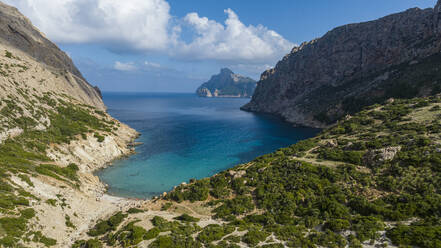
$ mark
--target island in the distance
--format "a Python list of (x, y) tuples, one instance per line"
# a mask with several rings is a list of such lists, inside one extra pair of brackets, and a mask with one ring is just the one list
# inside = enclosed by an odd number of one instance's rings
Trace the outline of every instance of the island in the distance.
[(198, 88), (196, 92), (198, 96), (205, 97), (239, 97), (248, 98), (252, 96), (256, 87), (256, 81), (251, 78), (236, 74), (227, 68), (222, 68), (219, 74), (212, 76), (210, 80), (204, 83)]

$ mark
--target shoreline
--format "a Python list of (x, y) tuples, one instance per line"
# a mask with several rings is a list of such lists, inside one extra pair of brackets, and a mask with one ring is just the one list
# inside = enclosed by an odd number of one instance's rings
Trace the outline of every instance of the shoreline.
[[(14, 182), (27, 188), (30, 192), (41, 200), (32, 202), (32, 206), (36, 211), (36, 218), (32, 222), (46, 236), (57, 240), (55, 247), (70, 247), (76, 240), (89, 239), (87, 232), (95, 225), (98, 220), (107, 218), (119, 211), (125, 211), (131, 208), (141, 207), (151, 201), (146, 199), (135, 199), (112, 195), (107, 193), (107, 186), (99, 177), (93, 174), (98, 170), (109, 167), (115, 161), (134, 154), (134, 149), (128, 145), (134, 142), (140, 135), (137, 131), (108, 115), (108, 118), (119, 123), (119, 128), (112, 134), (105, 137), (104, 141), (98, 142), (92, 133), (87, 134), (86, 139), (77, 139), (68, 144), (54, 145), (47, 152), (48, 156), (59, 166), (64, 167), (72, 163), (77, 164), (79, 168), (77, 172), (79, 187), (77, 188), (70, 184), (47, 176), (32, 177), (31, 180), (34, 186), (30, 187), (18, 177), (13, 178)], [(65, 224), (65, 219), (73, 223), (70, 227)]]
[[(98, 178), (100, 183), (104, 186), (105, 190), (103, 194), (103, 196), (107, 196), (111, 198), (116, 198), (125, 199), (131, 201), (151, 201), (156, 196), (152, 196), (151, 198), (141, 198), (119, 195), (109, 193), (109, 184), (108, 184), (101, 179), (98, 174), (102, 171), (109, 168), (114, 166), (114, 162), (126, 159), (128, 159), (133, 155), (137, 153), (135, 149), (138, 146), (143, 144), (143, 142), (138, 142), (136, 141), (141, 135), (138, 131), (134, 130), (137, 134), (131, 141), (127, 143), (127, 148), (130, 149), (130, 152), (122, 155), (113, 159), (105, 164), (105, 166), (100, 167), (93, 170), (91, 172), (92, 175)], [(157, 196), (159, 196), (163, 193), (158, 192)], [(130, 129), (131, 127), (126, 124), (123, 125), (127, 125)]]

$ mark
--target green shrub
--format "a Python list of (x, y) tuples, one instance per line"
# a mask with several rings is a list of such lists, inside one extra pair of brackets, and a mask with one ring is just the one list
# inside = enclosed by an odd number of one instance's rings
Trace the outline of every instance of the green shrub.
[(118, 212), (107, 220), (102, 220), (97, 223), (93, 229), (89, 230), (88, 235), (91, 236), (99, 236), (104, 234), (110, 231), (114, 231), (119, 225), (127, 216), (127, 214), (123, 214), (122, 212)]
[(382, 221), (375, 217), (371, 216), (357, 216), (359, 217), (355, 217), (352, 221), (352, 228), (356, 233), (357, 238), (362, 242), (366, 240), (379, 238), (378, 237), (378, 231), (380, 231), (384, 230), (384, 225)]
[(34, 235), (32, 241), (41, 243), (45, 245), (47, 247), (53, 246), (57, 244), (57, 242), (56, 240), (45, 236), (39, 231), (31, 233)]
[(325, 229), (329, 229), (335, 232), (340, 232), (346, 230), (350, 228), (350, 224), (348, 220), (342, 219), (332, 219), (328, 221), (327, 221), (324, 226)]
[(199, 220), (200, 219), (196, 218), (184, 213), (185, 214), (183, 214), (179, 216), (174, 218), (174, 219), (187, 222), (198, 222)]
[(26, 219), (30, 219), (34, 217), (35, 217), (35, 210), (31, 208), (28, 208), (20, 211), (21, 215), (21, 217)]
[(104, 141), (105, 137), (97, 133), (96, 134), (95, 132), (94, 137), (98, 139), (96, 140), (101, 143)]
[(398, 226), (387, 231), (387, 236), (392, 240), (393, 244), (400, 246), (412, 246), (432, 248), (441, 247), (441, 226), (419, 225), (409, 225), (411, 226), (398, 225)]
[(250, 230), (243, 236), (242, 240), (243, 242), (248, 244), (252, 246), (255, 246), (261, 242), (265, 241), (266, 239), (269, 235), (269, 233), (257, 230)]
[(153, 228), (148, 231), (147, 232), (144, 237), (147, 241), (148, 240), (155, 238), (159, 235), (160, 231), (159, 228), (155, 227)]
[(132, 214), (140, 213), (144, 212), (144, 210), (136, 208), (130, 208), (127, 212), (127, 213)]
[(148, 232), (143, 228), (135, 225), (136, 221), (132, 221), (120, 230), (114, 234), (112, 234), (108, 235), (108, 244), (112, 245), (113, 246), (117, 241), (121, 246), (125, 247), (132, 246), (139, 244), (142, 241), (147, 239)]
[(214, 224), (210, 224), (202, 230), (197, 237), (197, 240), (202, 242), (203, 243), (208, 244), (212, 242), (212, 241), (219, 240), (223, 237), (233, 232), (235, 228), (228, 226), (222, 226)]
[(75, 242), (72, 246), (72, 248), (102, 248), (103, 246), (101, 242), (97, 239), (90, 239), (88, 240), (80, 240)]
[(18, 176), (22, 181), (26, 182), (29, 186), (34, 187), (34, 185), (30, 179), (28, 175), (23, 174), (19, 174)]
[(50, 205), (55, 207), (57, 202), (57, 200), (55, 199), (49, 199), (45, 201), (46, 203)]
[(23, 218), (3, 217), (4, 218), (0, 218), (0, 226), (6, 235), (13, 237), (17, 237), (17, 238), (22, 236), (26, 230), (27, 219)]
[(159, 236), (156, 240), (149, 245), (149, 248), (174, 248), (176, 247), (174, 243), (172, 238), (169, 236)]
[(225, 200), (223, 204), (217, 208), (212, 211), (216, 213), (216, 217), (219, 218), (224, 218), (229, 216), (230, 215), (238, 215), (246, 213), (251, 211), (254, 209), (254, 205), (253, 201), (251, 197), (243, 196), (239, 196), (241, 197), (236, 197), (230, 200)]
[(70, 228), (75, 229), (76, 229), (76, 227), (72, 222), (70, 218), (70, 216), (66, 215), (65, 216), (65, 225)]
[(5, 51), (5, 57), (9, 58), (13, 58), (13, 57), (12, 53), (6, 50)]

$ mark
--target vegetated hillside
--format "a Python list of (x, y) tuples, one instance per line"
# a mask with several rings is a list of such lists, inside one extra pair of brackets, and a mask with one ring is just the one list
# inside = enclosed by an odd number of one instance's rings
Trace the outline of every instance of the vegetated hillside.
[(137, 135), (136, 131), (114, 119), (105, 112), (105, 108), (98, 91), (88, 84), (74, 66), (71, 60), (53, 44), (47, 40), (15, 9), (0, 3), (0, 242), (0, 247), (44, 247), (48, 246), (69, 247), (77, 237), (85, 233), (89, 225), (99, 218), (112, 214), (131, 202), (104, 197), (105, 187), (92, 173), (112, 160), (132, 152), (128, 145)]
[(434, 8), (422, 9), (415, 8), (372, 21), (341, 26), (330, 31), (320, 38), (303, 44), (295, 48), (271, 69), (263, 73), (250, 103), (242, 107), (243, 110), (274, 114), (294, 124), (315, 127), (326, 127), (348, 114), (356, 113), (366, 106), (381, 102), (389, 98), (408, 98), (429, 96), (441, 92), (441, 62), (439, 54), (441, 50), (441, 1)]
[[(55, 71), (31, 59), (17, 50), (3, 50), (4, 46), (0, 45), (3, 52), (0, 56), (0, 230), (0, 247), (38, 246), (38, 242), (48, 246), (59, 244), (64, 240), (69, 241), (66, 233), (73, 233), (77, 228), (73, 223), (87, 226), (89, 215), (100, 215), (103, 213), (82, 214), (82, 207), (93, 207), (97, 198), (96, 194), (105, 190), (91, 175), (91, 171), (98, 166), (129, 152), (125, 145), (136, 135), (135, 131), (120, 123), (98, 108), (66, 94), (73, 86), (64, 84), (66, 79)], [(103, 203), (111, 211), (116, 211)], [(85, 211), (97, 211), (92, 208)], [(57, 223), (64, 224), (59, 227)]]
[(212, 76), (210, 80), (199, 87), (196, 92), (199, 96), (204, 97), (251, 97), (256, 87), (256, 81), (248, 77), (246, 77), (233, 73), (229, 68), (222, 68), (219, 74)]
[(83, 244), (96, 245), (104, 243), (110, 246), (173, 247), (360, 247), (410, 246), (435, 248), (441, 246), (441, 117), (441, 96), (406, 100), (390, 99), (382, 105), (377, 104), (366, 108), (354, 116), (347, 116), (332, 127), (321, 132), (318, 136), (258, 158), (250, 162), (202, 180), (191, 180), (189, 184), (182, 184), (166, 195), (139, 209), (132, 209), (126, 213), (121, 212), (108, 219), (100, 221), (88, 232), (90, 239), (76, 242), (78, 248)]

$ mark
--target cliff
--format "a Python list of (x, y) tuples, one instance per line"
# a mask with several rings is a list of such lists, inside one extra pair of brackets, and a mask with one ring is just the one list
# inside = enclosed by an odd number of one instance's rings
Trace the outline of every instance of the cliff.
[(441, 91), (441, 75), (438, 69), (441, 65), (441, 58), (439, 54), (441, 47), (441, 4), (439, 1), (434, 9), (410, 9), (404, 12), (387, 16), (378, 20), (342, 26), (330, 31), (320, 38), (297, 46), (277, 64), (274, 69), (268, 70), (263, 73), (250, 103), (242, 107), (243, 110), (274, 114), (296, 125), (319, 127), (325, 127), (347, 114), (355, 113), (370, 104), (380, 103), (389, 98), (408, 98), (435, 94)]
[(238, 74), (234, 74), (230, 69), (226, 68), (221, 69), (220, 73), (211, 77), (211, 78), (208, 82), (204, 83), (198, 88), (196, 92), (199, 96), (204, 97), (250, 97), (252, 96), (256, 86), (256, 82), (251, 78), (242, 76)]

